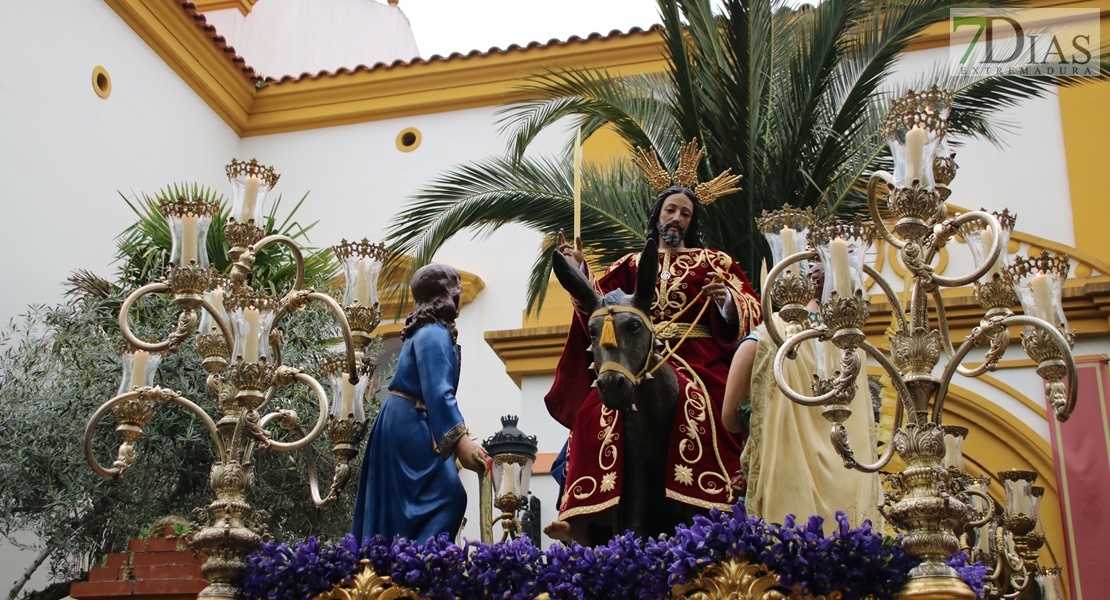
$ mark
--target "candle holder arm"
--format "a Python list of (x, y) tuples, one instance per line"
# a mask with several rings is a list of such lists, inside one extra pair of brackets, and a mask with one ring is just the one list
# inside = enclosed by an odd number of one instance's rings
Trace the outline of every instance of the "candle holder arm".
[[(349, 477), (349, 467), (343, 463), (337, 464), (336, 471), (331, 488), (327, 496), (321, 496), (316, 464), (315, 450), (309, 445), (304, 448), (305, 452), (307, 475), (311, 500), (316, 507), (325, 507), (334, 503)], [(282, 429), (294, 432), (300, 440), (305, 438), (306, 434), (296, 413), (290, 410), (280, 410), (269, 413), (261, 419), (260, 426), (264, 428), (276, 420)], [(245, 452), (245, 460), (250, 461), (254, 448), (253, 440)]]
[[(964, 377), (971, 378), (978, 377), (990, 371), (996, 370), (998, 362), (1010, 344), (1009, 329), (1002, 328), (989, 336), (990, 347), (987, 351), (982, 364), (978, 367), (971, 369), (958, 365), (956, 369), (957, 373)], [(952, 359), (954, 355), (954, 350), (948, 325), (945, 306), (940, 291), (937, 289), (932, 292), (934, 303), (936, 307), (942, 346), (947, 358)], [(980, 327), (987, 327), (989, 322), (985, 320), (980, 322)]]
[(854, 378), (854, 373), (849, 380), (844, 374), (837, 380), (837, 384), (827, 392), (818, 396), (809, 396), (799, 393), (791, 388), (783, 373), (784, 363), (793, 352), (794, 348), (809, 339), (822, 337), (827, 334), (824, 328), (805, 330), (793, 336), (780, 345), (775, 357), (774, 370), (775, 381), (779, 388), (788, 399), (803, 406), (821, 406), (833, 402), (839, 393), (843, 392), (845, 386), (841, 385), (842, 379), (851, 382)]
[[(983, 337), (992, 335), (1000, 328), (1004, 328), (1007, 317), (1001, 316), (982, 321), (980, 326), (973, 329), (971, 333), (958, 348), (948, 357), (949, 361), (939, 380), (939, 384), (936, 394), (936, 398), (930, 419), (940, 425), (944, 403), (949, 386), (961, 363), (968, 353), (981, 342)], [(951, 339), (943, 336), (945, 340)]]
[[(329, 405), (327, 395), (322, 385), (309, 375), (289, 367), (280, 367), (275, 379), (279, 385), (290, 385), (295, 381), (304, 383), (310, 387), (316, 395), (318, 400), (319, 412), (316, 422), (313, 428), (307, 435), (293, 442), (284, 442), (269, 440), (268, 447), (273, 450), (280, 452), (290, 452), (298, 450), (307, 446), (317, 439), (325, 429), (329, 411)], [(269, 413), (261, 422), (266, 424)]]
[(214, 421), (200, 406), (170, 390), (159, 388), (140, 388), (117, 396), (101, 404), (87, 422), (84, 437), (84, 449), (87, 462), (98, 475), (107, 478), (119, 479), (129, 464), (107, 468), (103, 467), (94, 455), (93, 442), (96, 427), (108, 412), (126, 402), (151, 402), (146, 419), (136, 423), (137, 429), (132, 439), (125, 439), (120, 450), (124, 452), (130, 451), (132, 459), (134, 455), (134, 443), (141, 434), (141, 428), (153, 415), (153, 404), (160, 402), (173, 402), (186, 408), (201, 420), (207, 429), (221, 461), (227, 461), (227, 451)]
[(1062, 402), (1055, 398), (1049, 398), (1058, 421), (1063, 422), (1069, 418), (1076, 404), (1078, 389), (1078, 373), (1074, 355), (1070, 350), (1074, 338), (1069, 339), (1055, 326), (1039, 318), (1023, 315), (1010, 315), (1003, 320), (1003, 325), (1029, 325), (1043, 332), (1053, 340), (1060, 351), (1058, 359), (1063, 361), (1067, 380), (1066, 390)]
[[(980, 265), (970, 273), (961, 277), (949, 278), (931, 272), (930, 279), (933, 284), (940, 287), (959, 287), (971, 284), (979, 280), (990, 270), (1001, 254), (1002, 249), (1001, 244), (1003, 236), (994, 236), (989, 257)], [(956, 229), (965, 224), (977, 220), (982, 221), (989, 225), (993, 231), (1001, 231), (1001, 227), (997, 219), (991, 214), (981, 211), (972, 211), (960, 215), (954, 219), (950, 220), (951, 227)]]
[(350, 325), (343, 308), (335, 299), (328, 295), (313, 291), (308, 294), (308, 299), (323, 302), (335, 315), (339, 324), (345, 348), (349, 380), (352, 385), (358, 384), (358, 368), (356, 352), (356, 345)]
[(122, 335), (134, 347), (150, 352), (162, 352), (174, 350), (183, 343), (195, 330), (198, 322), (197, 316), (193, 310), (183, 310), (179, 317), (177, 329), (169, 334), (166, 340), (154, 343), (143, 341), (133, 334), (128, 323), (128, 315), (131, 308), (136, 301), (145, 295), (170, 291), (170, 286), (161, 282), (154, 282), (141, 287), (130, 294), (124, 300), (120, 309), (118, 320)]
[[(888, 375), (899, 399), (899, 410), (903, 410), (908, 420), (912, 419), (917, 424), (916, 410), (913, 404), (913, 396), (906, 385), (899, 371), (883, 352), (865, 340), (859, 345), (871, 358), (875, 359)], [(894, 428), (895, 432), (900, 426), (897, 418)]]
[(253, 257), (266, 246), (272, 243), (278, 243), (284, 245), (292, 253), (296, 266), (296, 275), (293, 285), (291, 289), (295, 291), (303, 289), (305, 273), (305, 267), (303, 253), (294, 240), (285, 235), (277, 234), (272, 234), (259, 240), (249, 247), (245, 254), (251, 254), (250, 265), (253, 265)]
[[(962, 496), (978, 496), (987, 503), (986, 507), (980, 516), (974, 519), (969, 519), (964, 525), (965, 531), (970, 528), (977, 528), (984, 525), (992, 520), (995, 508), (995, 501), (987, 494), (977, 490), (967, 489), (954, 495), (958, 500)], [(963, 503), (971, 505), (966, 499), (962, 499)]]
[(870, 265), (864, 264), (864, 270), (865, 274), (871, 277), (884, 293), (887, 299), (891, 304), (893, 313), (898, 321), (900, 330), (907, 330), (904, 307), (900, 299), (890, 286), (886, 279)]
[(805, 260), (812, 260), (818, 258), (817, 252), (810, 250), (806, 250), (786, 257), (772, 268), (768, 274), (761, 294), (762, 311), (765, 316), (764, 323), (773, 343), (777, 346), (783, 346), (784, 339), (770, 315), (774, 314), (770, 282), (774, 282), (781, 273), (792, 264)]
[(900, 249), (906, 244), (894, 236), (886, 226), (879, 212), (877, 203), (878, 199), (878, 195), (877, 188), (880, 183), (887, 183), (888, 185), (893, 182), (893, 175), (885, 171), (874, 171), (869, 180), (867, 190), (868, 205), (871, 217), (876, 231), (882, 239), (896, 248)]

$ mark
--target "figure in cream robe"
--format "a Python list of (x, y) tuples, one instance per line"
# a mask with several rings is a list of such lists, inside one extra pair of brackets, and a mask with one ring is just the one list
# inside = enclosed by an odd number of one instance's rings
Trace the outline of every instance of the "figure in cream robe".
[[(764, 323), (753, 332), (757, 344), (750, 389), (751, 417), (749, 438), (740, 461), (748, 484), (745, 504), (749, 515), (758, 516), (769, 522), (782, 523), (788, 513), (802, 519), (815, 514), (825, 518), (826, 527), (835, 523), (836, 510), (845, 510), (853, 526), (858, 526), (868, 518), (880, 532), (884, 522), (877, 509), (881, 496), (879, 476), (845, 468), (829, 437), (831, 423), (822, 416), (822, 407), (807, 407), (789, 400), (777, 386), (773, 371), (777, 348), (769, 336)], [(853, 450), (861, 463), (876, 461), (874, 418), (866, 372), (860, 371), (856, 396), (850, 404), (852, 414), (845, 424)], [(811, 396), (812, 376), (824, 362), (826, 350), (840, 351), (830, 344), (807, 339), (799, 349), (796, 360), (784, 360), (784, 377), (794, 391)], [(796, 332), (775, 313), (777, 328), (787, 337)]]

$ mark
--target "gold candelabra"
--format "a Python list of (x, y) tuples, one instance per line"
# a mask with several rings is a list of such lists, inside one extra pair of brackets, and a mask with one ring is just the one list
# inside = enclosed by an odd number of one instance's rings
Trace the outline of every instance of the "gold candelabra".
[[(348, 279), (343, 305), (327, 294), (305, 287), (304, 256), (295, 241), (284, 235), (264, 235), (262, 204), (279, 177), (269, 166), (232, 160), (226, 170), (233, 189), (233, 207), (225, 228), (233, 264), (227, 278), (210, 268), (206, 248), (207, 231), (220, 206), (202, 199), (180, 198), (160, 205), (173, 237), (169, 268), (161, 281), (144, 285), (127, 296), (120, 309), (119, 324), (125, 340), (120, 347), (124, 370), (119, 393), (96, 410), (86, 425), (84, 444), (87, 461), (98, 475), (119, 480), (133, 463), (143, 430), (160, 406), (176, 405), (191, 411), (207, 428), (217, 453), (208, 479), (216, 499), (198, 513), (190, 545), (208, 558), (201, 569), (210, 584), (199, 596), (207, 598), (240, 598), (236, 583), (245, 568), (245, 556), (257, 549), (265, 532), (264, 514), (247, 503), (254, 480), (253, 452), (258, 448), (287, 453), (305, 449), (311, 499), (317, 507), (334, 503), (350, 476), (348, 461), (355, 456), (367, 427), (363, 401), (375, 369), (375, 360), (367, 354), (371, 331), (377, 327), (381, 314), (376, 295), (378, 273), (388, 254), (381, 244), (343, 242), (333, 249)], [(343, 354), (326, 362), (324, 371), (331, 383), (332, 403), (322, 384), (300, 369), (281, 364), (282, 339), (275, 326), (288, 314), (304, 308), (311, 302), (322, 302), (334, 315), (342, 334)], [(153, 385), (154, 375), (163, 353), (174, 351), (192, 337), (207, 375), (207, 390), (218, 410), (215, 418), (178, 392)], [(179, 315), (177, 328), (163, 341), (143, 341), (134, 335), (128, 321), (133, 304), (148, 294), (172, 294)], [(285, 246), (295, 261), (296, 274), (292, 289), (280, 298), (256, 291), (248, 284), (257, 254), (272, 243)], [(307, 385), (316, 399), (318, 416), (308, 433), (294, 410), (265, 410), (279, 388), (296, 384)], [(115, 417), (121, 442), (112, 466), (102, 466), (92, 451), (97, 424), (110, 413)], [(321, 497), (311, 444), (326, 431), (337, 463), (330, 489)], [(288, 432), (293, 441), (279, 441), (269, 431), (274, 425)]]
[[(955, 374), (974, 378), (994, 369), (1010, 342), (1010, 326), (1025, 326), (1021, 344), (1045, 382), (1046, 395), (1059, 422), (1071, 415), (1076, 398), (1076, 368), (1071, 349), (1075, 336), (1068, 328), (1061, 305), (1062, 284), (1068, 273), (1068, 257), (1044, 253), (1035, 259), (1010, 258), (1005, 252), (1014, 223), (1012, 215), (973, 211), (948, 219), (945, 203), (957, 168), (944, 142), (952, 93), (935, 88), (895, 101), (882, 127), (894, 157), (895, 172), (877, 171), (871, 177), (867, 189), (871, 223), (818, 223), (812, 212), (789, 208), (764, 215), (760, 223), (777, 261), (767, 277), (762, 296), (764, 314), (770, 315), (774, 304), (787, 324), (787, 340), (771, 318), (766, 319), (768, 333), (779, 347), (774, 366), (775, 380), (785, 395), (798, 404), (824, 407), (822, 415), (832, 423), (830, 437), (846, 468), (874, 474), (887, 465), (896, 451), (907, 467), (889, 478), (893, 488), (880, 508), (885, 517), (904, 534), (903, 548), (921, 561), (897, 597), (904, 599), (972, 599), (976, 596), (945, 561), (960, 549), (959, 532), (985, 526), (993, 517), (993, 502), (983, 489), (958, 480), (945, 466), (946, 448), (942, 418), (949, 386)], [(864, 365), (860, 350), (887, 372), (898, 396), (891, 441), (875, 463), (863, 463), (855, 456), (843, 424), (851, 412), (857, 377)], [(1027, 513), (1008, 511), (1003, 526), (996, 529), (1013, 549), (993, 557), (1006, 563), (992, 574), (997, 582), (1004, 573), (1017, 576), (1010, 584), (1027, 587), (1028, 574), (1035, 570), (1036, 541), (1029, 538), (1034, 524)], [(940, 289), (974, 284), (976, 299), (986, 314), (958, 348), (952, 345)], [(783, 365), (807, 339), (832, 343), (834, 362), (815, 373), (811, 396), (791, 388), (783, 375)], [(867, 341), (863, 328), (871, 311), (864, 287), (864, 277), (871, 277), (891, 304), (894, 316), (888, 355)], [(864, 261), (875, 234), (897, 249), (907, 272), (907, 309), (884, 277)], [(942, 277), (932, 267), (940, 252), (959, 233), (971, 249), (976, 268), (962, 277)], [(819, 318), (811, 319), (804, 306), (817, 295), (806, 266), (817, 259), (826, 267)], [(978, 346), (987, 346), (982, 364), (973, 368), (960, 364)], [(885, 188), (886, 205), (894, 223), (889, 229), (879, 210), (880, 190)], [(929, 303), (937, 310), (938, 328), (929, 326)], [(1019, 300), (1025, 315), (1014, 314), (1011, 308)], [(935, 375), (942, 354), (948, 363)]]

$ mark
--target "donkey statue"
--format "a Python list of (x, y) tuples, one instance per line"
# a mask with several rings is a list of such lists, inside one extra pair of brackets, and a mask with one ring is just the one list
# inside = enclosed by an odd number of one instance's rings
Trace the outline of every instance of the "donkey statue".
[(600, 400), (608, 409), (620, 411), (623, 424), (623, 487), (618, 507), (593, 516), (592, 523), (581, 517), (572, 520), (570, 536), (582, 544), (603, 542), (609, 535), (630, 530), (640, 537), (672, 532), (677, 524), (692, 521), (693, 516), (706, 510), (667, 498), (665, 490), (667, 464), (679, 393), (679, 381), (674, 371), (668, 364), (650, 373), (664, 358), (656, 350), (653, 327), (650, 317), (658, 269), (657, 242), (652, 238), (646, 244), (640, 258), (635, 291), (631, 295), (617, 289), (603, 296), (599, 295), (583, 273), (558, 252), (553, 255), (553, 269), (558, 280), (590, 318), (588, 324)]

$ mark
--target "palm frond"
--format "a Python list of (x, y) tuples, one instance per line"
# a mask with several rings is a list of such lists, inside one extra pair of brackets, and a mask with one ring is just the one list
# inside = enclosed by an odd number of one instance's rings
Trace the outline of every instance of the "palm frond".
[[(487, 159), (452, 169), (418, 192), (390, 223), (386, 240), (396, 256), (412, 256), (412, 261), (395, 261), (387, 266), (386, 280), (405, 282), (414, 270), (428, 263), (447, 240), (464, 231), (476, 236), (488, 234), (506, 224), (515, 223), (546, 233), (573, 230), (573, 166), (570, 160), (535, 159), (525, 158), (516, 163), (509, 156)], [(586, 254), (605, 264), (627, 254), (630, 248), (642, 246), (644, 238), (643, 220), (651, 193), (635, 168), (629, 161), (617, 161), (601, 171), (589, 162), (583, 166), (582, 233)], [(539, 260), (532, 274), (528, 298), (529, 309), (539, 308), (550, 272), (550, 263)]]
[[(119, 278), (122, 285), (129, 289), (143, 285), (161, 276), (167, 267), (172, 243), (168, 222), (159, 210), (160, 203), (183, 197), (197, 198), (216, 203), (220, 208), (207, 231), (206, 248), (211, 265), (219, 272), (227, 273), (232, 265), (228, 257), (230, 246), (224, 234), (224, 226), (230, 214), (230, 208), (222, 195), (209, 188), (195, 184), (172, 184), (154, 194), (128, 198), (120, 194), (138, 219), (118, 236), (116, 259), (120, 264)], [(277, 294), (291, 287), (297, 268), (285, 246), (273, 245), (257, 253), (252, 276), (255, 285), (271, 293)], [(282, 234), (302, 243), (308, 241), (307, 233), (317, 224), (302, 225), (294, 218), (308, 196), (307, 192), (289, 212), (281, 211), (282, 195), (276, 198), (264, 219), (265, 234)], [(302, 246), (305, 262), (305, 277), (307, 281), (325, 280), (338, 274), (339, 266), (330, 250)]]

